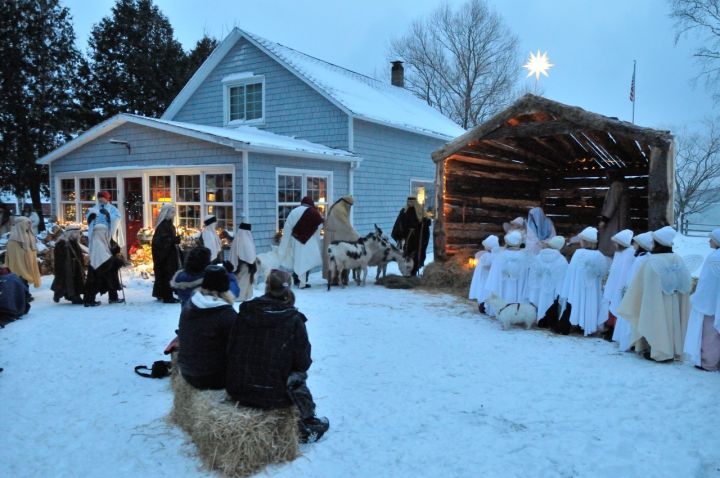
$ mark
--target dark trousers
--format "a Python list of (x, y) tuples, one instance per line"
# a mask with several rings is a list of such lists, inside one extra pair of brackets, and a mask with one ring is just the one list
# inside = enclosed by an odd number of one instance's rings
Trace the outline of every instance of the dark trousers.
[(311, 393), (306, 383), (307, 377), (307, 373), (301, 372), (292, 372), (288, 379), (288, 394), (293, 402), (297, 407), (299, 411), (301, 420), (306, 420), (315, 416), (315, 410), (316, 406)]
[(183, 378), (192, 386), (197, 389), (204, 390), (211, 389), (216, 390), (225, 388), (225, 373), (203, 376), (191, 376), (182, 374)]

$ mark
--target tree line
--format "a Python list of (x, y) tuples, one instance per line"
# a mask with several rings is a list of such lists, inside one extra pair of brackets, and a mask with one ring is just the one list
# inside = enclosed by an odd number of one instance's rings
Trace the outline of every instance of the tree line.
[(35, 210), (41, 210), (41, 193), (47, 193), (47, 168), (36, 164), (36, 160), (66, 142), (79, 133), (118, 113), (130, 113), (153, 117), (160, 116), (192, 75), (218, 44), (217, 40), (205, 35), (187, 53), (177, 40), (169, 20), (151, 0), (117, 0), (110, 13), (94, 26), (88, 39), (86, 51), (82, 52), (77, 48), (71, 13), (59, 0), (0, 0), (0, 57), (3, 61), (0, 78), (0, 190), (7, 190), (21, 197), (29, 193)]

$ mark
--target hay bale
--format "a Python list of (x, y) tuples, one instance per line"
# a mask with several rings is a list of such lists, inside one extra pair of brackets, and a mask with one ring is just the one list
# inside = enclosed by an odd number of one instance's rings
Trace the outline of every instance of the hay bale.
[(375, 284), (384, 286), (391, 289), (411, 289), (419, 286), (421, 281), (419, 277), (406, 277), (398, 275), (388, 275), (376, 280)]
[(452, 293), (466, 298), (468, 292), (473, 273), (473, 269), (467, 265), (467, 258), (475, 255), (468, 252), (466, 253), (458, 253), (450, 257), (444, 262), (440, 262), (436, 261), (429, 264), (424, 267), (421, 279), (421, 287), (428, 289)]
[(299, 456), (297, 423), (299, 418), (295, 407), (268, 411), (239, 406), (234, 402), (228, 400), (224, 390), (213, 390), (201, 391), (194, 388), (185, 381), (180, 373), (173, 366), (172, 383), (174, 398), (171, 419), (188, 433), (197, 447), (199, 456), (208, 468), (218, 470), (227, 476), (236, 477), (248, 476), (259, 471), (268, 464), (289, 461)]

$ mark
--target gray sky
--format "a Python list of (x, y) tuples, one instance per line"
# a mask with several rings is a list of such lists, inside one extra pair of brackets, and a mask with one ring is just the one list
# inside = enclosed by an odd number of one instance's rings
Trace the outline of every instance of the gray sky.
[[(521, 64), (525, 63), (531, 51), (546, 51), (552, 64), (549, 78), (541, 77), (540, 85), (546, 97), (620, 119), (630, 120), (632, 105), (628, 99), (634, 59), (637, 63), (635, 123), (644, 126), (673, 129), (677, 133), (682, 127), (697, 128), (704, 118), (715, 115), (715, 108), (703, 85), (692, 86), (692, 80), (698, 70), (691, 57), (692, 48), (698, 38), (684, 39), (676, 46), (667, 0), (488, 0), (520, 39)], [(391, 39), (405, 32), (414, 19), (428, 15), (440, 4), (440, 0), (306, 0), (154, 0), (174, 27), (176, 36), (187, 50), (206, 32), (220, 39), (236, 26), (317, 57), (371, 76), (385, 76), (387, 50)], [(84, 50), (92, 26), (110, 13), (115, 0), (61, 0), (72, 12), (79, 46)], [(525, 79), (526, 71), (522, 69), (517, 73), (521, 83), (533, 87), (533, 80)], [(450, 0), (450, 5), (461, 5), (463, 0)]]

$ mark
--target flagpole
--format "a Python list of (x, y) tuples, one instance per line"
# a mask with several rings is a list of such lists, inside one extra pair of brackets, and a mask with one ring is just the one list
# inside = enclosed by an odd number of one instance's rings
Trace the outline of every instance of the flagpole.
[(633, 72), (632, 83), (633, 90), (632, 91), (632, 124), (634, 124), (635, 112), (635, 103), (636, 99), (635, 90), (636, 66), (636, 60), (634, 60)]

